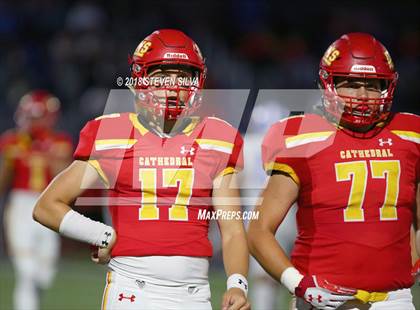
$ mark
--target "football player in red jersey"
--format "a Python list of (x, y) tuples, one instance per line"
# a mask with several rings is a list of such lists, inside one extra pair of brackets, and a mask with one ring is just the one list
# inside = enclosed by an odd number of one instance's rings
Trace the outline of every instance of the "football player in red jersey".
[[(313, 307), (320, 309), (414, 309), (410, 288), (414, 282), (411, 273), (410, 228), (415, 217), (413, 207), (416, 203), (416, 191), (418, 196), (420, 125), (418, 116), (406, 113), (391, 113), (390, 110), (397, 77), (390, 55), (381, 43), (371, 35), (363, 33), (349, 33), (341, 37), (330, 46), (321, 61), (319, 74), (323, 96), (323, 115), (311, 114), (291, 117), (275, 123), (267, 133), (262, 146), (262, 155), (266, 171), (270, 176), (268, 184), (262, 194), (263, 203), (255, 209), (260, 211), (259, 220), (251, 222), (248, 237), (251, 252), (269, 273), (288, 288), (297, 298), (296, 303), (298, 310)], [(275, 239), (274, 234), (290, 207), (296, 201), (298, 205), (297, 216), (298, 235), (290, 261)], [(417, 224), (420, 219), (417, 213)]]
[[(211, 117), (198, 118), (192, 115), (200, 102), (200, 90), (203, 86), (206, 70), (203, 58), (198, 47), (188, 36), (177, 30), (163, 29), (154, 32), (141, 42), (130, 59), (132, 78), (137, 113), (117, 113), (105, 115), (87, 123), (82, 130), (72, 165), (54, 180), (40, 198), (34, 211), (34, 219), (67, 236), (99, 246), (98, 254), (93, 259), (100, 263), (108, 263), (109, 269), (102, 307), (108, 309), (211, 309), (208, 270), (212, 249), (208, 237), (209, 219), (198, 216), (212, 210), (239, 211), (240, 207), (228, 202), (240, 198), (235, 183), (235, 174), (242, 166), (242, 139), (237, 130), (222, 120)], [(227, 289), (222, 302), (222, 309), (250, 309), (246, 298), (247, 286), (248, 252), (242, 220), (221, 218), (218, 222), (221, 231), (224, 263), (228, 277)], [(80, 195), (83, 188), (99, 178), (107, 185), (113, 228), (88, 219), (70, 209), (71, 202)]]
[(7, 131), (0, 136), (0, 151), (1, 155), (0, 168), (0, 195), (4, 195), (10, 189), (4, 215), (6, 239), (10, 256), (16, 272), (16, 282), (13, 296), (15, 309), (39, 309), (39, 290), (48, 288), (52, 281), (56, 267), (56, 263), (59, 253), (59, 237), (32, 219), (32, 212), (39, 194), (46, 187), (53, 177), (70, 163), (73, 147), (70, 139), (64, 134), (54, 131), (53, 127), (57, 120), (60, 104), (59, 100), (50, 93), (40, 90), (35, 90), (22, 97), (15, 114), (16, 128)]

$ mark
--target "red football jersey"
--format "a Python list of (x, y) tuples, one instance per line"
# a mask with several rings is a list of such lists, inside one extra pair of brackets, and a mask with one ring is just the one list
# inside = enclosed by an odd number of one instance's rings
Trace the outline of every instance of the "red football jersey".
[(336, 284), (371, 291), (386, 291), (412, 287), (413, 280), (410, 274), (411, 263), (410, 248), (410, 226), (413, 220), (413, 206), (415, 202), (416, 187), (419, 180), (419, 165), (420, 122), (419, 117), (411, 114), (399, 113), (375, 136), (368, 139), (356, 138), (337, 128), (319, 115), (295, 116), (275, 123), (268, 132), (262, 146), (262, 155), (266, 171), (276, 170), (289, 174), (299, 186), (298, 210), (297, 215), (298, 236), (292, 254), (292, 263), (303, 274), (321, 275)]
[(219, 175), (231, 173), (236, 169), (241, 169), (243, 164), (242, 153), (242, 139), (237, 130), (222, 120), (214, 118), (195, 119), (180, 133), (171, 137), (161, 137), (145, 128), (134, 113), (104, 115), (90, 122), (81, 130), (79, 144), (74, 155), (74, 159), (87, 160), (98, 171), (108, 188), (109, 203), (113, 225), (118, 237), (117, 242), (112, 251), (112, 256), (144, 256), (157, 255), (212, 256), (212, 248), (208, 238), (209, 220), (199, 219), (199, 210), (212, 210), (211, 199), (214, 179)]
[(12, 167), (13, 171), (12, 188), (40, 192), (44, 190), (53, 177), (50, 165), (51, 161), (54, 161), (55, 156), (59, 156), (63, 154), (71, 155), (73, 148), (71, 140), (66, 134), (49, 131), (44, 131), (30, 136), (28, 133), (14, 130), (10, 130), (0, 136), (0, 151), (7, 164)]

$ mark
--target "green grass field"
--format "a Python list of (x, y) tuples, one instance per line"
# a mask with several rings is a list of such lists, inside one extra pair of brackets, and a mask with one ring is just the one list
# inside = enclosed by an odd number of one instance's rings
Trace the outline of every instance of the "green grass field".
[[(106, 268), (95, 265), (87, 259), (83, 260), (78, 257), (73, 259), (62, 259), (59, 266), (59, 271), (52, 287), (45, 294), (42, 300), (41, 309), (52, 310), (93, 310), (100, 309), (100, 305), (105, 281), (105, 276)], [(7, 310), (12, 309), (12, 290), (14, 282), (13, 273), (10, 262), (4, 260), (0, 260), (0, 310)], [(225, 289), (225, 274), (221, 271), (212, 271), (210, 273), (210, 280), (212, 292), (212, 302), (214, 310), (220, 309), (220, 303), (222, 295)], [(288, 295), (283, 291), (279, 291), (279, 310), (286, 310), (289, 300)], [(420, 286), (413, 288), (413, 292), (416, 308), (420, 309)], [(276, 309), (257, 309), (253, 308), (253, 310), (278, 310)]]

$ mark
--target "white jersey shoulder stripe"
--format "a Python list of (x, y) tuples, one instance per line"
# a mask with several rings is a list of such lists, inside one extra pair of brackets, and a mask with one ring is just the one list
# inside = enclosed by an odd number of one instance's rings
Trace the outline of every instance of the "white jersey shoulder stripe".
[(102, 140), (96, 140), (95, 143), (95, 150), (100, 151), (114, 149), (128, 149), (132, 147), (137, 141), (137, 139), (106, 139)]
[(291, 148), (314, 142), (319, 142), (327, 140), (330, 136), (334, 134), (334, 131), (324, 131), (322, 132), (317, 132), (301, 134), (294, 136), (286, 138), (285, 142), (286, 146), (286, 148)]
[(392, 134), (393, 133), (402, 139), (405, 140), (417, 143), (418, 144), (420, 144), (420, 134), (416, 132), (410, 131), (395, 130), (391, 130)]
[(225, 141), (213, 139), (197, 139), (195, 140), (201, 149), (208, 150), (212, 150), (219, 151), (224, 153), (231, 154), (234, 146), (234, 144)]
[(301, 114), (299, 115), (295, 115), (284, 118), (277, 121), (277, 123), (281, 123), (287, 121), (291, 119), (300, 118), (304, 118), (305, 116), (305, 114)]
[(94, 119), (97, 120), (112, 118), (117, 118), (121, 116), (120, 113), (114, 113), (110, 114), (107, 114), (100, 116)]

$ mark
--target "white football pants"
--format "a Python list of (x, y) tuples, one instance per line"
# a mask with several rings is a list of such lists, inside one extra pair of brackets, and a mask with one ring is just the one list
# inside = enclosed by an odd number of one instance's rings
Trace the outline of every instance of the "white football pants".
[(14, 306), (15, 310), (31, 310), (39, 308), (39, 290), (48, 288), (52, 282), (56, 271), (56, 265), (59, 253), (60, 243), (59, 235), (36, 222), (32, 218), (32, 212), (39, 194), (20, 190), (15, 190), (10, 193), (8, 204), (5, 211), (4, 218), (4, 222), (8, 251), (15, 270), (15, 286), (13, 294)]
[(102, 307), (103, 310), (211, 310), (210, 296), (211, 297), (209, 284), (205, 285), (198, 285), (166, 286), (153, 284), (145, 281), (140, 278), (136, 279), (129, 278), (110, 270), (107, 274), (107, 281), (103, 296)]

